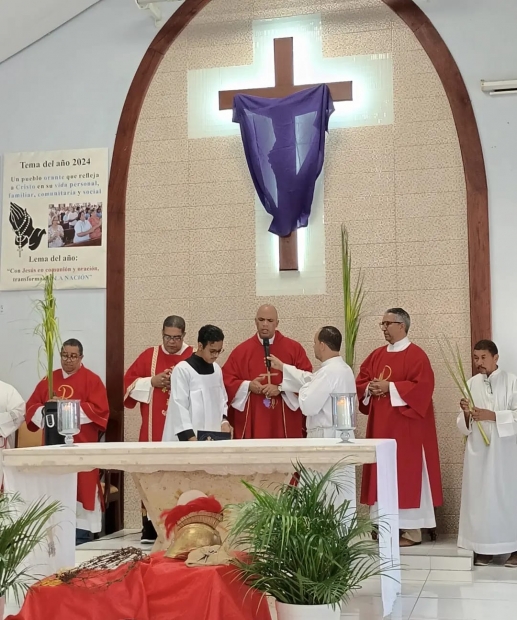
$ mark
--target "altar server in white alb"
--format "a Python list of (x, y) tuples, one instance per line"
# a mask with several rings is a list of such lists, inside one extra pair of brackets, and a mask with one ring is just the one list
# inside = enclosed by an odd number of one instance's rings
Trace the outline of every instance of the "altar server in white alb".
[(196, 441), (198, 431), (215, 431), (232, 432), (227, 417), (227, 397), (223, 381), (221, 368), (215, 361), (222, 352), (224, 340), (224, 335), (221, 329), (212, 325), (205, 325), (199, 330), (197, 351), (189, 358), (176, 365), (171, 374), (170, 396), (162, 441)]
[(23, 399), (14, 387), (4, 382), (0, 381), (0, 489), (3, 481), (3, 473), (1, 451), (5, 448), (13, 448), (15, 433), (24, 420), (25, 414), (25, 403)]
[[(494, 555), (510, 554), (505, 566), (517, 568), (517, 485), (514, 480), (517, 470), (517, 377), (498, 368), (498, 349), (491, 340), (482, 340), (474, 346), (473, 358), (478, 373), (468, 381), (474, 403), (474, 411), (470, 412), (467, 400), (461, 400), (460, 405), (462, 410), (457, 419), (458, 428), (467, 438), (465, 454), (458, 542), (458, 546), (475, 552), (475, 565), (486, 565), (490, 563)], [(477, 423), (481, 424), (489, 443), (484, 440)]]
[(270, 356), (272, 367), (283, 372), (282, 390), (298, 393), (299, 406), (307, 421), (307, 438), (326, 438), (335, 437), (335, 431), (333, 427), (331, 393), (356, 393), (356, 387), (353, 372), (349, 365), (341, 358), (340, 351), (342, 340), (342, 335), (336, 327), (326, 325), (316, 332), (314, 339), (314, 355), (322, 364), (319, 370), (313, 373), (298, 369), (293, 366), (283, 363), (274, 356)]

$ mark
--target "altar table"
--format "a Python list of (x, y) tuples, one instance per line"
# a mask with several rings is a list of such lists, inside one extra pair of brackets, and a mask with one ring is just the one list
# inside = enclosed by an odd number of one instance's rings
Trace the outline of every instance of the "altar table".
[(75, 533), (76, 473), (96, 468), (119, 470), (131, 473), (147, 511), (158, 533), (158, 539), (154, 551), (166, 548), (165, 531), (158, 518), (163, 510), (174, 506), (183, 492), (194, 489), (213, 495), (223, 504), (247, 501), (252, 497), (243, 484), (242, 479), (260, 487), (289, 481), (296, 461), (313, 470), (324, 471), (339, 461), (352, 465), (377, 462), (378, 506), (382, 522), (379, 539), (381, 561), (390, 567), (381, 580), (384, 615), (390, 614), (400, 588), (400, 571), (396, 445), (395, 440), (354, 440), (350, 443), (342, 443), (337, 439), (278, 439), (274, 440), (241, 440), (200, 442), (98, 443), (3, 450), (4, 486), (8, 492), (18, 492), (27, 503), (41, 497), (59, 500), (64, 508), (54, 519), (49, 528), (48, 544), (31, 558), (31, 565), (38, 567), (38, 576), (45, 576), (75, 564)]

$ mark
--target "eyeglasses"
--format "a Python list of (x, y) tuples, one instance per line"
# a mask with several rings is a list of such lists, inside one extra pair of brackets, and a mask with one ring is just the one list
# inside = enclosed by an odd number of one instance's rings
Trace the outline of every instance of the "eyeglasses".
[(213, 356), (218, 356), (224, 353), (224, 349), (220, 349), (222, 350), (209, 350), (209, 353)]
[(163, 334), (163, 340), (166, 342), (171, 342), (171, 341), (175, 342), (179, 342), (183, 340), (184, 336), (182, 335), (176, 335), (172, 336), (165, 334)]
[(71, 354), (63, 353), (63, 351), (60, 355), (62, 360), (69, 360), (76, 361), (81, 358), (81, 356), (76, 354)]
[(383, 321), (379, 323), (379, 327), (382, 329), (385, 328), (387, 329), (390, 325), (395, 324), (402, 324), (402, 322), (398, 321)]

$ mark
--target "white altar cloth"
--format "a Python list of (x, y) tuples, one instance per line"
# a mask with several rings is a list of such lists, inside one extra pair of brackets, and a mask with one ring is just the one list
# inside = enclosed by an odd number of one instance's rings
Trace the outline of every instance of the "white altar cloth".
[(400, 571), (396, 445), (395, 440), (354, 440), (350, 443), (340, 443), (339, 439), (280, 439), (276, 440), (239, 440), (208, 442), (101, 443), (14, 449), (2, 451), (6, 491), (19, 493), (27, 503), (43, 497), (60, 500), (64, 508), (55, 518), (51, 541), (32, 558), (31, 565), (37, 564), (37, 576), (54, 574), (57, 570), (74, 565), (75, 537), (76, 473), (96, 468), (121, 470), (128, 472), (149, 473), (167, 471), (203, 471), (211, 475), (232, 475), (290, 473), (294, 462), (298, 460), (311, 469), (322, 471), (341, 460), (351, 464), (377, 463), (378, 493), (378, 506), (382, 524), (379, 534), (379, 546), (382, 564), (390, 567), (381, 579), (384, 616), (390, 614), (400, 589)]

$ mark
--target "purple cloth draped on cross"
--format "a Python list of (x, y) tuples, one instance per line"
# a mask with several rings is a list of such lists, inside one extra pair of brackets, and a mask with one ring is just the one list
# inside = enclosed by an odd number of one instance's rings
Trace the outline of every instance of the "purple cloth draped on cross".
[(313, 200), (316, 181), (323, 167), (325, 147), (325, 133), (328, 129), (328, 122), (334, 108), (328, 85), (319, 85), (282, 98), (271, 99), (245, 95), (234, 96), (233, 121), (240, 124), (241, 132), (245, 154), (254, 185), (261, 202), (268, 213), (273, 216), (269, 231), (281, 237), (287, 236), (297, 229), (307, 226)]

